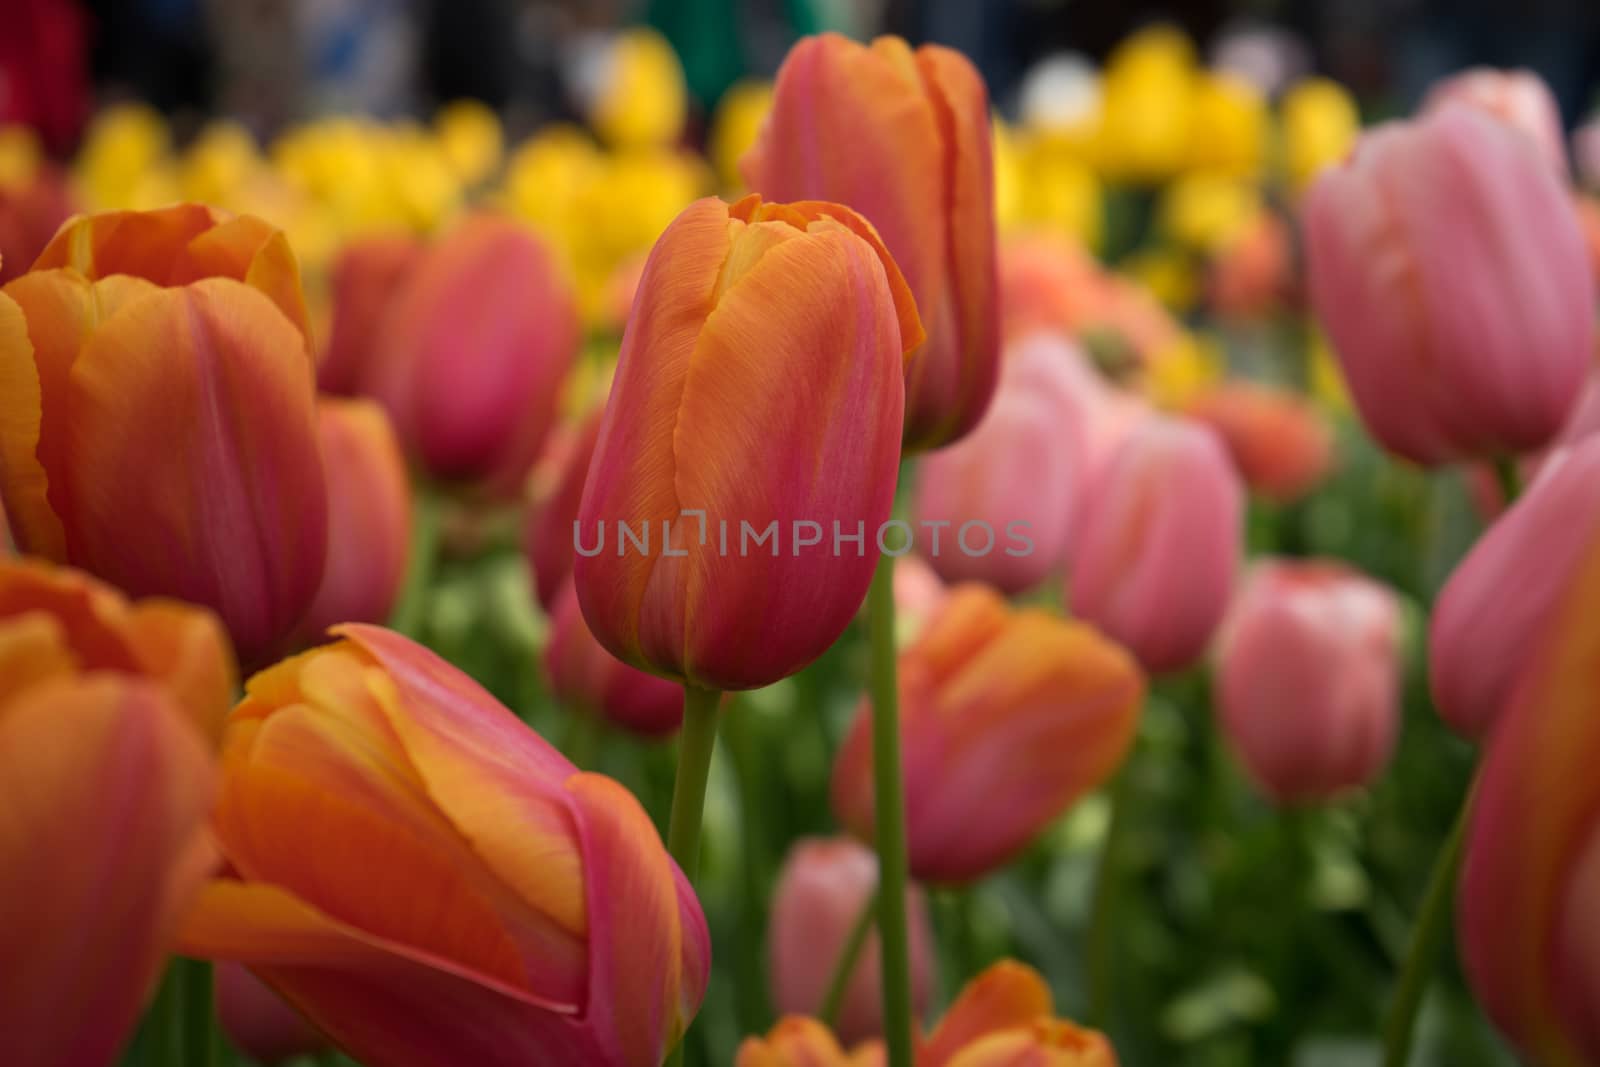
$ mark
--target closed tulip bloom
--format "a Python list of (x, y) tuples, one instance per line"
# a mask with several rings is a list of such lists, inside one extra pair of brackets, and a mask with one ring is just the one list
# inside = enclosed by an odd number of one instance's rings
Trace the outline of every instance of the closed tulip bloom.
[[(937, 615), (899, 659), (899, 684), (910, 870), (920, 881), (966, 883), (1001, 867), (1078, 798), (1100, 785), (1118, 767), (1133, 739), (1144, 690), (1143, 676), (1130, 656), (1086, 624), (1059, 619), (1041, 610), (1013, 611), (989, 588), (973, 584), (954, 588)], [(862, 840), (871, 840), (874, 824), (870, 707), (863, 706), (836, 759), (831, 789), (832, 806), (841, 823)]]
[(326, 478), (328, 518), (327, 558), (321, 587), (301, 626), (301, 633), (310, 642), (321, 640), (328, 627), (338, 622), (382, 622), (388, 619), (404, 582), (410, 549), (412, 513), (411, 485), (399, 442), (383, 409), (371, 400), (324, 397), (318, 405), (319, 431)]
[(1441, 590), (1430, 624), (1430, 682), (1438, 712), (1456, 732), (1473, 739), (1486, 737), (1513, 693), (1520, 671), (1536, 656), (1555, 607), (1574, 580), (1581, 560), (1600, 539), (1600, 437), (1591, 436), (1551, 456), (1527, 490), (1473, 547)]
[(379, 343), (381, 326), (408, 273), (423, 255), (424, 247), (416, 238), (407, 234), (386, 234), (360, 238), (342, 247), (333, 263), (330, 277), (331, 324), (325, 345), (321, 351), (318, 372), (319, 387), (326, 392), (345, 395), (359, 392), (363, 378), (374, 362), (383, 357)]
[[(769, 974), (775, 1007), (780, 1013), (801, 1015), (821, 1010), (833, 972), (853, 929), (878, 887), (878, 860), (870, 849), (849, 838), (803, 838), (792, 846), (777, 877), (768, 925)], [(882, 1033), (881, 962), (878, 933), (869, 933), (845, 989), (836, 1024), (837, 1036), (849, 1046)], [(911, 885), (906, 891), (909, 922), (912, 1011), (919, 1018), (925, 1014), (935, 989), (932, 932), (923, 892)]]
[(387, 408), (403, 441), (425, 467), (436, 476), (474, 481), (501, 495), (517, 492), (536, 458), (556, 411), (560, 387), (577, 354), (580, 339), (576, 300), (549, 249), (519, 222), (481, 214), (461, 221), (411, 267), (384, 315), (377, 345), (380, 352), (363, 373), (360, 392), (377, 397)]
[(1141, 421), (1125, 439), (1096, 480), (1085, 508), (1069, 586), (1072, 610), (1130, 649), (1149, 672), (1177, 671), (1199, 659), (1226, 608), (1242, 548), (1243, 488), (1220, 442), (1209, 429), (1188, 421), (1152, 416)]
[(1398, 600), (1389, 589), (1339, 563), (1283, 561), (1258, 563), (1237, 594), (1219, 638), (1214, 683), (1217, 708), (1224, 733), (1251, 779), (1269, 796), (1280, 803), (1317, 802), (1369, 783), (1383, 769), (1393, 749), (1399, 714), (1401, 616)]
[(1220, 385), (1192, 399), (1186, 414), (1213, 429), (1220, 437), (1248, 487), (1268, 499), (1287, 503), (1305, 496), (1329, 474), (1334, 462), (1334, 434), (1325, 416), (1306, 399), (1290, 391), (1256, 383), (1234, 382)]
[(1526, 672), (1492, 735), (1476, 787), (1458, 894), (1458, 940), (1466, 974), (1481, 1005), (1530, 1063), (1548, 1067), (1584, 1067), (1600, 1062), (1600, 936), (1594, 904), (1600, 891), (1600, 780), (1592, 771), (1600, 755), (1600, 641), (1600, 552), (1591, 544), (1553, 613), (1544, 647), (1526, 661)]
[(1565, 133), (1558, 104), (1546, 83), (1536, 72), (1527, 69), (1501, 70), (1488, 67), (1476, 67), (1445, 78), (1430, 90), (1424, 104), (1424, 112), (1437, 109), (1454, 100), (1483, 111), (1526, 137), (1530, 146), (1564, 179), (1568, 171), (1565, 144)]
[[(765, 686), (800, 669), (833, 643), (862, 602), (878, 557), (877, 533), (890, 514), (899, 461), (905, 354), (920, 342), (921, 330), (908, 289), (870, 225), (846, 208), (830, 204), (764, 204), (753, 195), (731, 206), (713, 198), (695, 202), (670, 225), (652, 250), (626, 333), (579, 512), (574, 578), (585, 618), (604, 647), (634, 666), (705, 688), (738, 689)], [(646, 541), (624, 542), (623, 524)]]
[[(224, 718), (233, 699), (237, 672), (227, 638), (216, 618), (206, 610), (173, 601), (154, 599), (130, 602), (118, 592), (79, 572), (30, 559), (0, 559), (0, 700), (31, 682), (78, 671), (122, 674), (157, 682), (200, 736), (213, 744), (220, 740)], [(5, 634), (15, 637), (19, 643), (4, 645)]]
[(1389, 450), (1423, 465), (1531, 451), (1551, 440), (1565, 420), (1594, 350), (1594, 280), (1575, 212), (1563, 183), (1523, 142), (1522, 136), (1470, 106), (1450, 102), (1414, 122), (1390, 122), (1365, 135), (1347, 164), (1324, 173), (1308, 196), (1305, 220), (1311, 299), (1330, 336), (1359, 413), (1371, 434)]
[(536, 597), (545, 612), (552, 612), (563, 589), (569, 584), (575, 556), (574, 530), (603, 414), (598, 410), (576, 423), (557, 429), (533, 473), (524, 531), (524, 549), (531, 565)]
[(989, 403), (999, 367), (999, 331), (992, 140), (988, 98), (981, 76), (960, 52), (932, 44), (913, 50), (901, 38), (884, 36), (865, 46), (831, 33), (803, 39), (791, 49), (777, 76), (773, 105), (757, 142), (741, 163), (749, 188), (772, 200), (834, 200), (860, 211), (875, 226), (909, 284), (927, 334), (926, 344), (908, 368), (904, 440), (908, 448), (934, 448), (959, 438), (977, 425)]
[(918, 1048), (915, 1067), (1117, 1067), (1116, 1055), (1104, 1035), (1055, 1016), (1050, 988), (1038, 972), (1014, 960), (1000, 960), (967, 982), (936, 1028)]
[(800, 1016), (785, 1016), (763, 1037), (748, 1037), (738, 1047), (734, 1067), (884, 1067), (886, 1057), (881, 1042), (871, 1042), (846, 1052), (833, 1032), (816, 1019)]
[[(925, 550), (934, 569), (947, 580), (985, 581), (1005, 593), (1019, 593), (1038, 586), (1067, 559), (1086, 465), (1085, 420), (1079, 416), (1081, 376), (1092, 373), (1046, 344), (1026, 344), (1008, 350), (996, 396), (982, 422), (968, 437), (925, 458), (920, 465), (913, 511), (919, 529), (930, 523), (947, 524), (939, 551)], [(995, 542), (987, 552), (967, 551), (964, 546), (969, 528), (975, 543)]]
[(203, 208), (181, 207), (157, 212), (100, 214), (68, 223), (30, 271), (0, 289), (0, 391), (8, 410), (0, 426), (0, 491), (18, 546), (25, 552), (83, 568), (136, 596), (165, 595), (208, 606), (221, 615), (243, 660), (255, 663), (286, 642), (320, 586), (326, 543), (324, 476), (317, 444), (312, 368), (295, 265), (280, 234), (248, 216), (227, 218)]
[(535, 1062), (553, 1067), (657, 1067), (699, 1006), (709, 970), (709, 943), (701, 908), (636, 799), (610, 778), (581, 772), (466, 676), (418, 645), (379, 627), (341, 626), (345, 640), (286, 661), (252, 679), (230, 723), (213, 832), (232, 873), (206, 885), (183, 931), (187, 954), (243, 962), (349, 1056), (393, 1067), (510, 1067)]
[(677, 731), (682, 722), (684, 696), (678, 685), (630, 666), (617, 659), (595, 639), (583, 617), (574, 587), (567, 581), (552, 608), (550, 638), (543, 657), (552, 692), (558, 700), (578, 713), (595, 714), (622, 728), (647, 737), (662, 737)]
[(301, 1055), (314, 1055), (330, 1048), (328, 1040), (311, 1026), (278, 995), (240, 964), (224, 962), (214, 968), (214, 997), (218, 1019), (234, 1047), (262, 1064), (274, 1065)]

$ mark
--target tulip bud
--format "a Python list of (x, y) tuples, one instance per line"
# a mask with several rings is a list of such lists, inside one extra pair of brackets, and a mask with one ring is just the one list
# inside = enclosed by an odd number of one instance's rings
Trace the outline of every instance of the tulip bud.
[(1565, 134), (1558, 104), (1549, 88), (1538, 74), (1530, 70), (1499, 70), (1487, 67), (1477, 67), (1460, 72), (1440, 81), (1430, 89), (1422, 109), (1424, 114), (1440, 109), (1450, 102), (1457, 102), (1479, 109), (1525, 137), (1531, 149), (1547, 162), (1564, 180), (1568, 171), (1565, 147)]
[(352, 241), (341, 249), (332, 265), (330, 282), (332, 309), (331, 327), (318, 367), (318, 386), (325, 392), (346, 395), (358, 392), (367, 369), (383, 357), (378, 331), (409, 271), (423, 257), (423, 246), (411, 235), (398, 234), (366, 237)]
[(681, 726), (684, 698), (680, 686), (625, 664), (599, 644), (585, 622), (571, 581), (566, 582), (552, 610), (550, 639), (545, 652), (545, 665), (555, 697), (579, 713), (597, 713), (614, 724), (647, 737), (668, 736)]
[(1390, 122), (1365, 135), (1348, 164), (1325, 173), (1307, 198), (1306, 235), (1312, 303), (1334, 343), (1355, 403), (1368, 430), (1390, 451), (1423, 464), (1530, 451), (1550, 441), (1565, 420), (1594, 350), (1594, 280), (1570, 197), (1563, 184), (1515, 132), (1468, 106), (1451, 102), (1414, 122)]
[(1438, 597), (1430, 626), (1430, 682), (1438, 712), (1455, 731), (1470, 739), (1486, 737), (1513, 693), (1518, 676), (1537, 653), (1552, 614), (1564, 591), (1571, 587), (1581, 561), (1600, 536), (1600, 437), (1592, 436), (1548, 458), (1536, 480), (1474, 546), (1449, 579)]
[(221, 962), (214, 968), (214, 1000), (219, 1021), (233, 1046), (254, 1060), (267, 1065), (274, 1065), (301, 1055), (314, 1055), (329, 1049), (329, 1042), (276, 994), (244, 967), (235, 963)]
[(187, 205), (155, 212), (96, 215), (69, 222), (29, 272), (0, 290), (0, 391), (12, 416), (0, 424), (0, 491), (19, 547), (26, 552), (83, 568), (135, 595), (168, 595), (216, 609), (244, 660), (256, 663), (288, 640), (319, 587), (327, 541), (324, 474), (317, 446), (312, 371), (296, 268), (281, 234), (256, 219)]
[(1069, 591), (1073, 611), (1131, 650), (1149, 672), (1178, 670), (1200, 658), (1226, 607), (1242, 547), (1243, 490), (1216, 435), (1196, 423), (1154, 416), (1141, 421), (1130, 433), (1096, 479), (1085, 506)]
[(1215, 430), (1247, 485), (1265, 498), (1286, 503), (1303, 497), (1327, 476), (1334, 461), (1332, 428), (1315, 406), (1292, 392), (1255, 383), (1235, 382), (1219, 386), (1193, 399), (1186, 414)]
[(329, 524), (327, 558), (321, 587), (302, 624), (301, 632), (309, 642), (321, 641), (328, 627), (339, 622), (382, 622), (388, 620), (405, 579), (410, 548), (412, 512), (411, 487), (400, 444), (382, 408), (370, 400), (322, 398), (318, 409), (320, 438), (326, 477)]
[[(776, 880), (768, 931), (770, 982), (777, 1011), (789, 1014), (810, 1014), (821, 1010), (833, 974), (855, 926), (878, 888), (878, 865), (874, 852), (849, 838), (804, 838), (793, 845)], [(836, 1029), (839, 1039), (848, 1045), (882, 1034), (881, 960), (878, 933), (870, 932), (849, 978), (839, 1010)], [(922, 1018), (930, 1004), (934, 987), (934, 962), (931, 926), (923, 893), (913, 885), (907, 888), (911, 1001), (914, 1015)]]
[(657, 1067), (700, 1005), (709, 971), (709, 940), (699, 903), (638, 802), (615, 780), (580, 771), (460, 671), (399, 635), (368, 625), (340, 627), (344, 641), (292, 658), (252, 679), (230, 722), (213, 833), (235, 877), (221, 876), (205, 886), (181, 936), (186, 954), (243, 962), (346, 1053), (365, 1062), (411, 1067), (446, 1063), (498, 1067), (538, 1063), (558, 1067)]
[(524, 534), (524, 550), (531, 564), (537, 599), (546, 613), (554, 610), (560, 592), (569, 584), (574, 562), (574, 529), (601, 424), (602, 411), (596, 411), (575, 425), (558, 428), (534, 471)]
[(441, 477), (471, 479), (502, 495), (519, 490), (541, 447), (556, 410), (560, 386), (577, 353), (580, 339), (575, 299), (545, 244), (517, 222), (485, 215), (465, 219), (419, 258), (386, 308), (377, 342), (379, 355), (362, 374), (360, 391), (381, 400), (403, 441), (429, 471)]
[(844, 1051), (835, 1035), (815, 1019), (798, 1016), (783, 1017), (765, 1037), (747, 1037), (738, 1048), (734, 1067), (884, 1067), (886, 1060), (881, 1042), (873, 1042), (848, 1052)]
[[(913, 511), (919, 527), (938, 522), (948, 527), (948, 537), (929, 557), (934, 569), (947, 580), (985, 581), (1005, 593), (1019, 593), (1038, 586), (1068, 558), (1087, 458), (1083, 408), (1093, 372), (1047, 340), (1008, 349), (994, 401), (975, 430), (959, 442), (926, 457), (920, 465)], [(966, 549), (965, 531), (976, 524), (991, 547), (980, 554)]]
[(705, 688), (738, 689), (765, 686), (796, 671), (828, 648), (855, 614), (870, 581), (895, 488), (903, 401), (903, 357), (922, 337), (908, 289), (869, 224), (846, 208), (829, 204), (764, 204), (753, 195), (731, 206), (713, 198), (695, 202), (664, 232), (651, 253), (626, 333), (575, 529), (574, 577), (584, 616), (601, 644), (629, 664)]
[(1343, 161), (1362, 131), (1358, 107), (1350, 91), (1334, 80), (1324, 77), (1311, 77), (1300, 80), (1285, 94), (1281, 104), (1284, 162), (1291, 185), (1297, 191), (1305, 188), (1325, 169)]
[(860, 211), (877, 229), (909, 284), (928, 339), (907, 370), (904, 440), (908, 448), (934, 448), (960, 438), (977, 425), (989, 403), (999, 369), (999, 330), (991, 122), (987, 93), (980, 75), (961, 53), (933, 44), (912, 51), (900, 37), (880, 37), (867, 47), (832, 33), (803, 39), (793, 47), (777, 75), (772, 108), (756, 144), (740, 164), (750, 188), (771, 200), (834, 200)]
[(1258, 563), (1236, 596), (1218, 640), (1215, 700), (1223, 730), (1250, 777), (1279, 803), (1317, 802), (1372, 781), (1389, 759), (1398, 727), (1400, 670), (1400, 605), (1391, 590), (1338, 563), (1284, 561)]
[(1600, 780), (1593, 772), (1600, 755), (1600, 640), (1600, 552), (1592, 541), (1572, 568), (1558, 605), (1551, 610), (1540, 647), (1523, 661), (1525, 670), (1491, 736), (1475, 789), (1458, 894), (1458, 939), (1465, 972), (1479, 1001), (1530, 1064), (1578, 1066), (1600, 1062), (1600, 949), (1594, 904), (1600, 891)]
[(1106, 1036), (1054, 1016), (1051, 990), (1037, 971), (1013, 960), (1002, 960), (989, 967), (966, 984), (919, 1050), (916, 1067), (1014, 1067), (1019, 1064), (1065, 1064), (1074, 1067), (1117, 1067), (1116, 1056)]
[[(977, 584), (954, 588), (935, 617), (899, 659), (900, 706), (910, 870), (920, 880), (943, 883), (971, 881), (1003, 865), (1077, 799), (1114, 773), (1132, 741), (1144, 690), (1143, 678), (1131, 657), (1083, 623), (1065, 621), (1038, 610), (1012, 611), (995, 592)], [(864, 704), (837, 757), (830, 794), (836, 816), (857, 836), (870, 841), (874, 825), (870, 707)]]

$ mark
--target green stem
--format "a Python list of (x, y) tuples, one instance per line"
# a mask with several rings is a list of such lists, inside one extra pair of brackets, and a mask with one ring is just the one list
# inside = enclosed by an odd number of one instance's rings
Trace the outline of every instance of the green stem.
[(1516, 500), (1522, 491), (1522, 478), (1517, 459), (1513, 456), (1503, 455), (1495, 458), (1493, 467), (1497, 481), (1503, 497), (1503, 506), (1509, 508)]
[(736, 708), (722, 719), (725, 749), (731, 756), (738, 787), (741, 835), (739, 924), (740, 938), (735, 961), (737, 984), (735, 1002), (742, 1033), (766, 1032), (771, 1020), (761, 956), (766, 920), (766, 854), (762, 772), (764, 765), (762, 739), (756, 732), (761, 723), (752, 720), (752, 710)]
[(877, 897), (874, 893), (866, 898), (845, 942), (840, 951), (829, 979), (825, 994), (817, 1015), (818, 1020), (830, 1029), (834, 1029), (846, 990), (877, 914)]
[(1118, 876), (1131, 803), (1134, 751), (1130, 753), (1112, 784), (1109, 797), (1110, 815), (1097, 863), (1087, 944), (1088, 1003), (1086, 1023), (1103, 1029), (1108, 1024), (1112, 995), (1113, 948)]
[(183, 961), (174, 957), (169, 962), (146, 1016), (142, 1046), (145, 1062), (156, 1064), (175, 1064), (183, 1061), (183, 1025), (184, 1007), (183, 984)]
[(1410, 1056), (1417, 1013), (1450, 928), (1450, 913), (1470, 815), (1472, 792), (1469, 788), (1443, 847), (1436, 859), (1414, 928), (1384, 1031), (1384, 1067), (1404, 1067)]
[(602, 732), (605, 727), (596, 713), (587, 708), (573, 706), (566, 709), (569, 719), (563, 750), (570, 761), (581, 770), (595, 770)]
[(213, 1005), (212, 964), (197, 960), (177, 960), (176, 965), (183, 972), (183, 1001), (185, 1042), (187, 1055), (183, 1062), (198, 1067), (213, 1067), (221, 1062), (222, 1047)]
[(441, 498), (430, 486), (418, 483), (414, 487), (413, 518), (410, 554), (404, 584), (390, 620), (391, 628), (414, 639), (419, 639), (426, 619), (426, 604), (438, 555), (443, 511)]
[[(691, 883), (696, 881), (705, 795), (716, 738), (720, 692), (684, 684), (684, 714), (679, 743), (678, 765), (675, 779), (667, 840), (668, 850)], [(684, 1056), (684, 1044), (682, 1040), (667, 1061), (669, 1067), (680, 1067)]]
[(869, 591), (869, 630), (871, 650), (870, 686), (872, 713), (876, 830), (875, 837), (880, 871), (878, 912), (882, 960), (881, 970), (888, 1067), (912, 1067), (912, 1013), (910, 997), (908, 934), (906, 907), (908, 864), (900, 742), (893, 578), (894, 557), (885, 554), (879, 561)]

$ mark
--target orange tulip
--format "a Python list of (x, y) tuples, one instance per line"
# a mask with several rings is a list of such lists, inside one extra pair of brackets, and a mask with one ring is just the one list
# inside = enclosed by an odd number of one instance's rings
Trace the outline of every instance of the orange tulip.
[(815, 659), (834, 642), (860, 606), (880, 554), (877, 536), (890, 513), (898, 470), (905, 355), (922, 336), (908, 289), (869, 223), (847, 208), (828, 203), (768, 204), (751, 195), (732, 206), (711, 197), (693, 203), (663, 233), (651, 253), (626, 335), (579, 511), (574, 581), (592, 633), (616, 656), (644, 670), (703, 687), (740, 690), (771, 684)]
[(379, 329), (395, 297), (423, 253), (423, 244), (408, 234), (386, 234), (355, 240), (343, 247), (333, 263), (330, 282), (333, 320), (324, 346), (319, 353), (318, 380), (321, 390), (346, 395), (358, 392), (363, 374), (381, 356)]
[(318, 407), (320, 440), (327, 481), (328, 534), (327, 558), (321, 587), (300, 628), (307, 641), (320, 641), (328, 627), (339, 622), (382, 622), (387, 620), (404, 582), (410, 547), (412, 502), (410, 482), (400, 444), (382, 408), (370, 400), (322, 398)]
[(1245, 483), (1264, 498), (1286, 502), (1303, 497), (1328, 475), (1335, 461), (1333, 431), (1326, 418), (1308, 401), (1292, 392), (1256, 383), (1232, 382), (1210, 390), (1191, 400), (1187, 414), (1217, 432)]
[(176, 602), (153, 599), (131, 603), (117, 592), (79, 572), (28, 559), (0, 559), (0, 640), (6, 635), (22, 643), (0, 644), (0, 701), (32, 682), (77, 671), (124, 673), (159, 683), (200, 734), (214, 744), (221, 739), (222, 725), (236, 687), (236, 667), (224, 633), (216, 618), (207, 611)]
[(581, 343), (575, 298), (546, 245), (518, 222), (489, 215), (468, 217), (422, 255), (386, 308), (374, 358), (363, 372), (359, 391), (377, 398), (386, 406), (403, 441), (427, 469), (442, 477), (473, 480), (501, 497), (520, 491), (554, 417), (561, 386)]
[(7, 793), (0, 828), (0, 1018), (7, 1067), (97, 1067), (111, 1063), (135, 1024), (167, 957), (180, 915), (216, 859), (203, 828), (213, 795), (212, 758), (202, 731), (218, 724), (231, 696), (233, 667), (219, 624), (204, 611), (166, 602), (131, 603), (85, 576), (35, 561), (0, 560), (0, 779)]
[[(966, 984), (934, 1031), (917, 1044), (913, 1067), (1118, 1067), (1115, 1052), (1104, 1035), (1054, 1016), (1050, 988), (1035, 970), (1014, 961), (1001, 959)], [(884, 1061), (882, 1046), (874, 1041), (845, 1054), (830, 1031), (813, 1019), (792, 1016), (781, 1020), (765, 1038), (748, 1038), (740, 1047), (734, 1067), (879, 1067)]]
[(23, 551), (81, 567), (133, 594), (173, 596), (216, 609), (246, 661), (259, 661), (287, 639), (311, 602), (321, 578), (326, 534), (323, 471), (316, 440), (312, 369), (296, 268), (281, 234), (257, 220), (186, 206), (146, 213), (124, 212), (80, 218), (64, 227), (30, 271), (0, 289), (0, 490), (16, 541)]
[(294, 657), (254, 677), (230, 722), (213, 832), (235, 876), (207, 884), (182, 936), (189, 954), (243, 962), (348, 1054), (365, 1062), (401, 1067), (471, 1064), (475, 1067), (656, 1067), (698, 1008), (709, 972), (709, 939), (700, 906), (639, 803), (616, 781), (578, 770), (459, 670), (397, 634), (373, 626), (341, 626), (343, 641)]
[(908, 448), (934, 448), (963, 436), (979, 422), (994, 390), (1000, 360), (992, 134), (987, 92), (980, 74), (960, 52), (932, 44), (913, 50), (902, 39), (885, 35), (866, 47), (834, 33), (803, 39), (793, 47), (778, 74), (772, 107), (758, 140), (740, 163), (749, 188), (771, 200), (833, 200), (857, 210), (875, 226), (906, 278), (927, 331), (927, 342), (910, 366), (906, 384), (905, 441)]
[[(1117, 768), (1133, 740), (1145, 683), (1132, 657), (1085, 624), (1061, 620), (1041, 610), (1013, 611), (992, 589), (976, 584), (955, 587), (915, 642), (900, 656), (901, 725), (910, 870), (921, 881), (968, 882), (1001, 866), (1074, 801), (1103, 782)], [(874, 826), (870, 708), (864, 705), (839, 753), (832, 780), (832, 803), (839, 820), (857, 836), (870, 841)]]

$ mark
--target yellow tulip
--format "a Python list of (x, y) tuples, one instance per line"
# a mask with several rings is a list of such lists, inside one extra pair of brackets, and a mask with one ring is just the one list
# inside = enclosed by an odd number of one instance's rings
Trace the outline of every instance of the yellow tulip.
[(755, 142), (762, 124), (771, 108), (773, 96), (772, 83), (763, 81), (743, 81), (727, 89), (719, 103), (712, 123), (709, 140), (709, 154), (719, 179), (730, 189), (742, 188), (744, 183), (738, 171), (738, 161)]
[(1193, 47), (1186, 36), (1175, 27), (1160, 25), (1143, 30), (1126, 39), (1110, 56), (1103, 81), (1102, 115), (1094, 150), (1107, 176), (1133, 182), (1160, 182), (1182, 168), (1187, 154), (1196, 75)]
[(462, 99), (446, 104), (434, 118), (434, 131), (444, 155), (454, 173), (463, 184), (470, 186), (478, 185), (491, 177), (500, 166), (504, 152), (504, 135), (499, 117), (493, 109), (476, 100)]
[(1265, 99), (1256, 87), (1236, 76), (1208, 73), (1199, 79), (1193, 100), (1190, 133), (1189, 163), (1191, 167), (1211, 169), (1239, 177), (1252, 177), (1262, 170), (1269, 130), (1269, 116)]
[(668, 41), (654, 30), (636, 27), (619, 34), (595, 74), (599, 83), (592, 92), (589, 113), (590, 123), (605, 142), (622, 147), (646, 147), (672, 144), (681, 136), (687, 113), (687, 86), (680, 60)]
[(1261, 193), (1257, 185), (1211, 172), (1195, 172), (1185, 175), (1168, 186), (1162, 195), (1158, 210), (1158, 223), (1163, 233), (1182, 246), (1199, 251), (1211, 251), (1219, 248), (1237, 236), (1258, 217), (1262, 209)]
[(1285, 170), (1291, 186), (1297, 190), (1304, 188), (1317, 173), (1346, 156), (1360, 130), (1360, 120), (1355, 101), (1344, 87), (1330, 79), (1318, 77), (1302, 80), (1283, 98), (1281, 119)]

